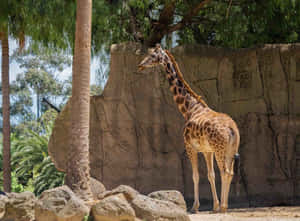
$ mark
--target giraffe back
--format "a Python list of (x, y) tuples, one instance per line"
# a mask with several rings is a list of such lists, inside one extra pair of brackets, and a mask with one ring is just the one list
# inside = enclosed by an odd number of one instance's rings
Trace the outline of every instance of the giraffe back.
[[(237, 126), (231, 117), (223, 113), (216, 112), (209, 108), (210, 107), (206, 107), (198, 112), (194, 110), (191, 110), (191, 115), (189, 119), (186, 123), (184, 133), (185, 142), (187, 142), (198, 152), (214, 152), (228, 148), (229, 145), (232, 146), (233, 153), (236, 153), (238, 148), (239, 142), (239, 132)], [(198, 108), (192, 108), (197, 109)]]

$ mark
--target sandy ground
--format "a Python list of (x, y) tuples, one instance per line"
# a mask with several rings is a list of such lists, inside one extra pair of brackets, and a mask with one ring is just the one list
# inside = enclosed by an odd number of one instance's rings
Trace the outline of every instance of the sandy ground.
[[(300, 206), (298, 207), (274, 207), (254, 208), (232, 209), (225, 214), (219, 213), (214, 213), (206, 211), (204, 212), (199, 212), (199, 214), (193, 214), (189, 215), (191, 220), (192, 221), (287, 221), (300, 221)], [(5, 214), (0, 214), (0, 219), (3, 215)]]
[(228, 210), (228, 212), (224, 214), (220, 213), (204, 212), (199, 212), (198, 214), (194, 214), (190, 215), (191, 221), (280, 221), (288, 220), (295, 221), (300, 221), (300, 207), (266, 207), (262, 208), (252, 208), (234, 209)]

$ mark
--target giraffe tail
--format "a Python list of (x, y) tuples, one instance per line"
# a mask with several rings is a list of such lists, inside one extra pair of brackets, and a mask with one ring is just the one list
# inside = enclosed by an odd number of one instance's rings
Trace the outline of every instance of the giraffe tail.
[(236, 153), (234, 156), (234, 174), (237, 174), (235, 175), (240, 176), (240, 157), (239, 153)]
[(235, 181), (236, 179), (235, 184), (235, 188), (236, 196), (239, 196), (240, 195), (240, 191), (241, 187), (240, 182), (241, 177), (240, 172), (240, 157), (239, 153), (236, 153), (234, 156), (234, 166), (233, 170), (234, 168)]

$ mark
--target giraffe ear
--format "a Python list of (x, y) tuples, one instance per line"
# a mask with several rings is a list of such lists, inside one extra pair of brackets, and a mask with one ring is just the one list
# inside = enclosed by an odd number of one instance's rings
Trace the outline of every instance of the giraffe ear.
[(161, 45), (158, 43), (157, 43), (155, 48), (157, 49), (161, 49)]

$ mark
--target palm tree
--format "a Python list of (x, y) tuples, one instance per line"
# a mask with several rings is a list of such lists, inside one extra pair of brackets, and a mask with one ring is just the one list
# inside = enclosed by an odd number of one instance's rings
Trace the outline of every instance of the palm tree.
[(92, 0), (77, 0), (76, 30), (75, 35), (75, 45), (73, 61), (72, 87), (71, 110), (71, 143), (68, 154), (66, 176), (66, 184), (81, 198), (86, 201), (92, 200), (92, 195), (90, 187), (90, 177), (89, 154), (89, 130), (90, 86), (90, 69), (91, 47), (91, 24), (92, 4)]
[(10, 153), (10, 114), (9, 107), (10, 109), (9, 92), (9, 48), (8, 33), (7, 26), (1, 34), (0, 33), (1, 38), (2, 50), (2, 94), (3, 116), (3, 181), (4, 179), (3, 187), (5, 192), (11, 192), (11, 176)]

